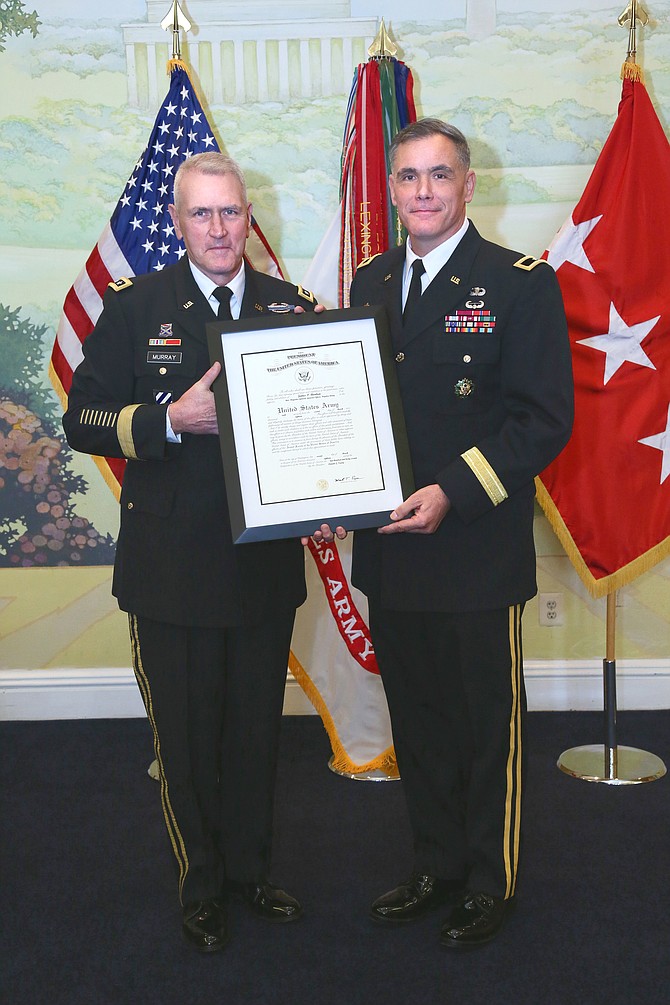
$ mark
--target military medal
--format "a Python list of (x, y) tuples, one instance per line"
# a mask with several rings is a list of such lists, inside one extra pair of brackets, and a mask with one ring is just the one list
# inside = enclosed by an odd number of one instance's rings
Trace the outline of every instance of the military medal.
[(474, 381), (469, 378), (463, 378), (458, 380), (454, 386), (454, 392), (457, 397), (467, 397), (474, 391)]

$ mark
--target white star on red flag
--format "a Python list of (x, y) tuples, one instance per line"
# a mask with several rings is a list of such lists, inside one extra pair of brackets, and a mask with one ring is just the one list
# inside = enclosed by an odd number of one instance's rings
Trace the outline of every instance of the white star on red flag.
[(565, 262), (569, 262), (590, 272), (595, 271), (584, 250), (583, 243), (603, 216), (599, 216), (576, 225), (575, 226), (572, 215), (562, 226), (548, 249), (547, 261), (557, 271)]
[(667, 415), (665, 429), (659, 433), (651, 436), (640, 439), (639, 443), (652, 447), (662, 452), (662, 464), (661, 469), (660, 484), (663, 483), (670, 473), (670, 406), (669, 404)]
[(642, 348), (641, 343), (660, 319), (660, 315), (653, 319), (629, 326), (621, 317), (612, 302), (610, 306), (609, 328), (607, 333), (580, 340), (578, 344), (586, 345), (606, 354), (604, 384), (608, 383), (611, 378), (626, 361), (653, 369), (654, 365)]

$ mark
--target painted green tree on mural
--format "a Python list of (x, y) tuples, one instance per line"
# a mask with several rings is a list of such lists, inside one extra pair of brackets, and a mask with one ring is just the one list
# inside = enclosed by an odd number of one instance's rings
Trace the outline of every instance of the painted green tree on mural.
[(30, 31), (33, 37), (37, 37), (39, 24), (37, 11), (26, 12), (24, 3), (20, 0), (0, 0), (0, 52), (5, 50), (4, 43), (8, 36), (17, 36), (26, 31)]
[(0, 304), (0, 490), (2, 503), (0, 513), (0, 567), (26, 567), (112, 564), (114, 555), (114, 542), (111, 537), (99, 534), (87, 519), (76, 514), (72, 496), (85, 490), (85, 480), (69, 470), (70, 451), (63, 437), (56, 432), (56, 408), (50, 393), (42, 384), (39, 376), (43, 369), (43, 339), (47, 329), (21, 318), (20, 309), (11, 309)]

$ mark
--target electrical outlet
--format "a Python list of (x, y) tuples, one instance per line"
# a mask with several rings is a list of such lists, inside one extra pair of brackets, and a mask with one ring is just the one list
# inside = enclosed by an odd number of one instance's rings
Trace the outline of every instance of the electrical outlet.
[(538, 599), (539, 625), (549, 627), (560, 626), (564, 624), (563, 593), (540, 593)]

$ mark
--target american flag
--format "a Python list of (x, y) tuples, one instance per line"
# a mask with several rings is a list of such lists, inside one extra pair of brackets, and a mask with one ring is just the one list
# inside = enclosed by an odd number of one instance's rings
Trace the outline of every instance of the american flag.
[[(85, 264), (66, 296), (49, 367), (49, 375), (64, 407), (74, 371), (83, 357), (81, 345), (93, 328), (102, 310), (102, 296), (108, 284), (120, 278), (160, 270), (182, 257), (185, 252), (184, 244), (177, 239), (168, 209), (172, 199), (174, 176), (179, 165), (186, 158), (202, 152), (220, 150), (183, 63), (172, 69), (169, 90), (157, 116), (146, 147), (136, 164), (112, 215)], [(246, 247), (246, 258), (255, 269), (281, 277), (279, 265), (256, 221), (252, 217), (252, 229)], [(118, 494), (125, 461), (109, 459), (99, 465), (110, 487)]]

